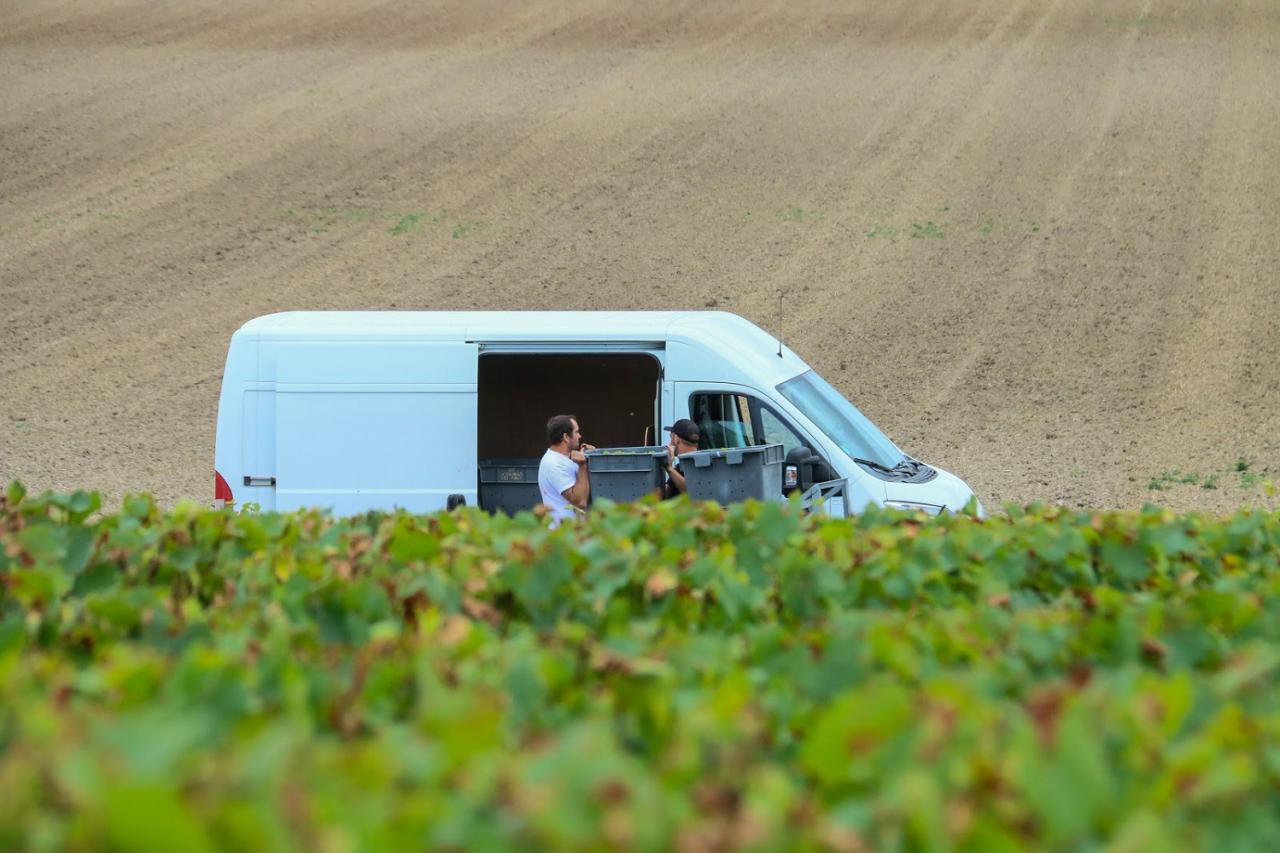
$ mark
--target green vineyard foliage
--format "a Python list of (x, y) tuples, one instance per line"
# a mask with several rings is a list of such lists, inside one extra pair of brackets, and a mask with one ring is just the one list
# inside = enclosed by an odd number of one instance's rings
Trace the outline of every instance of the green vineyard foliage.
[(1280, 514), (1248, 510), (1223, 518), (1165, 512), (1083, 513), (1056, 507), (1009, 508), (997, 518), (921, 517), (875, 510), (849, 520), (813, 516), (785, 504), (601, 506), (580, 523), (552, 530), (535, 514), (491, 517), (473, 509), (427, 516), (239, 513), (182, 505), (164, 513), (147, 496), (131, 496), (112, 514), (91, 493), (28, 496), (15, 483), (0, 502), (0, 845), (7, 849), (353, 850), (418, 848), (967, 850), (1080, 849), (1280, 849)]

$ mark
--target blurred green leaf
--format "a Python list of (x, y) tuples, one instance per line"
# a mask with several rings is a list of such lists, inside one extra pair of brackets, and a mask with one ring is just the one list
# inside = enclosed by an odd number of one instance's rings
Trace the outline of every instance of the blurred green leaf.
[(172, 788), (156, 784), (146, 785), (116, 782), (104, 792), (98, 817), (103, 823), (105, 841), (111, 848), (126, 851), (165, 853), (176, 850), (200, 852), (213, 849), (208, 837), (197, 821)]

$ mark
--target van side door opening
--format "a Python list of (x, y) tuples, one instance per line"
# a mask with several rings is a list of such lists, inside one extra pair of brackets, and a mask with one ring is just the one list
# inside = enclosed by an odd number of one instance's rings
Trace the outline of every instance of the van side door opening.
[(661, 351), (513, 352), (484, 347), (479, 358), (477, 447), (480, 487), (479, 504), (484, 509), (512, 512), (532, 507), (541, 501), (537, 486), (537, 466), (547, 447), (545, 431), (547, 419), (559, 413), (577, 416), (584, 442), (600, 447), (622, 447), (666, 443), (659, 424), (662, 374)]

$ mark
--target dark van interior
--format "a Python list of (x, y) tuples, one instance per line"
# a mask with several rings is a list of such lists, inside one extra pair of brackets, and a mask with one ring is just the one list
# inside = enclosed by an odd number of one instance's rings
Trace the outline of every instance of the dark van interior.
[(484, 510), (513, 513), (540, 503), (536, 469), (547, 446), (545, 431), (547, 419), (559, 413), (576, 415), (584, 442), (600, 447), (622, 447), (663, 444), (666, 439), (658, 424), (661, 372), (659, 360), (648, 353), (568, 353), (556, 354), (488, 353), (479, 357), (478, 398), (479, 503)]

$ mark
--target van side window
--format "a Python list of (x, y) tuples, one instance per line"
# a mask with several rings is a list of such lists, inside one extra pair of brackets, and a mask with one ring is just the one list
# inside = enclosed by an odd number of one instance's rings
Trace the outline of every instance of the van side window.
[(779, 414), (756, 398), (740, 394), (701, 392), (690, 396), (690, 416), (699, 426), (701, 436), (700, 449), (732, 448), (777, 443), (783, 444), (785, 453), (806, 443)]

